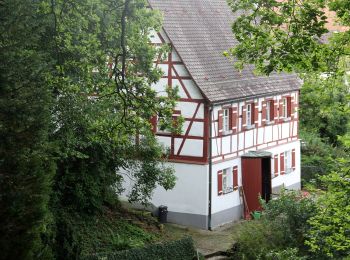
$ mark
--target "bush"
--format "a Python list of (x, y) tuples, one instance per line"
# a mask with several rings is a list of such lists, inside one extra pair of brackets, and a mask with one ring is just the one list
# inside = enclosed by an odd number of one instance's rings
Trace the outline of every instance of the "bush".
[(192, 238), (188, 237), (180, 240), (168, 242), (167, 243), (150, 245), (144, 248), (137, 249), (131, 250), (127, 250), (118, 252), (108, 255), (97, 255), (86, 257), (85, 260), (97, 260), (101, 259), (106, 260), (121, 260), (119, 259), (128, 260), (183, 260), (192, 260), (196, 255), (196, 250), (195, 250)]
[(261, 219), (243, 223), (238, 231), (236, 240), (237, 242), (234, 249), (234, 259), (290, 259), (288, 258), (271, 258), (271, 252), (281, 255), (291, 253), (290, 248), (297, 248), (295, 255), (300, 254), (305, 254), (307, 249), (304, 245), (305, 238), (304, 235), (309, 228), (308, 221), (315, 213), (315, 203), (310, 199), (301, 197), (300, 194), (293, 192), (282, 192), (281, 196), (276, 200), (272, 200), (268, 203), (263, 203), (264, 210)]
[(266, 255), (266, 259), (269, 260), (305, 260), (308, 258), (304, 256), (298, 256), (298, 249), (294, 248), (286, 248), (288, 249), (280, 250), (281, 251), (276, 250), (271, 252)]

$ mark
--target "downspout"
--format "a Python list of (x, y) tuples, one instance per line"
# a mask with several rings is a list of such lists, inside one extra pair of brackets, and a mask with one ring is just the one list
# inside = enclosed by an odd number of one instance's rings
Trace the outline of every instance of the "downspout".
[(209, 194), (208, 213), (208, 230), (212, 230), (211, 224), (212, 210), (212, 117), (213, 105), (211, 105), (209, 109), (209, 158)]

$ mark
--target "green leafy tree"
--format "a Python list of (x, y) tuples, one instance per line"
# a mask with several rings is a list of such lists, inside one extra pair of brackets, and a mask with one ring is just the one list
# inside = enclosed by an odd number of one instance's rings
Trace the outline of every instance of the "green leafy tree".
[(270, 0), (253, 0), (235, 1), (229, 0), (229, 4), (234, 12), (242, 12), (241, 16), (233, 23), (233, 31), (239, 44), (225, 54), (232, 55), (237, 61), (237, 66), (242, 68), (244, 64), (254, 64), (259, 72), (269, 74), (275, 71), (300, 72), (300, 73), (311, 72), (341, 73), (341, 64), (346, 56), (350, 55), (350, 31), (340, 32), (329, 38), (328, 44), (324, 43), (320, 38), (329, 31), (326, 29), (327, 19), (325, 12), (326, 7), (335, 12), (340, 21), (344, 25), (350, 25), (348, 0), (331, 0), (325, 1), (303, 0), (299, 1), (289, 0), (284, 1)]
[[(168, 89), (166, 93), (156, 93), (151, 87), (162, 75), (161, 70), (152, 66), (155, 57), (164, 56), (167, 48), (156, 48), (149, 43), (150, 31), (160, 29), (161, 18), (158, 13), (148, 8), (145, 0), (59, 0), (15, 1), (5, 0), (0, 3), (1, 15), (1, 120), (0, 129), (2, 138), (1, 147), (1, 215), (5, 221), (2, 227), (2, 248), (6, 249), (2, 255), (6, 258), (53, 258), (40, 244), (40, 232), (44, 247), (51, 247), (57, 259), (79, 258), (81, 237), (74, 225), (74, 213), (89, 218), (97, 218), (115, 205), (121, 189), (122, 175), (117, 173), (123, 169), (134, 169), (131, 176), (136, 182), (130, 199), (146, 203), (157, 183), (170, 190), (175, 184), (173, 170), (165, 165), (164, 150), (155, 139), (150, 122), (152, 116), (161, 114), (163, 126), (178, 131), (182, 125), (172, 123), (172, 115), (177, 95), (177, 89)], [(47, 219), (49, 192), (51, 187), (50, 205), (51, 219)], [(56, 174), (51, 176), (56, 164)]]
[(338, 170), (328, 175), (321, 177), (328, 189), (318, 200), (319, 208), (316, 215), (313, 216), (309, 221), (311, 228), (307, 233), (308, 238), (306, 244), (311, 247), (311, 252), (316, 255), (320, 259), (328, 259), (332, 258), (341, 259), (350, 255), (350, 214), (349, 216), (350, 208), (349, 200), (350, 196), (350, 167), (349, 161), (340, 161), (341, 165)]
[(0, 139), (0, 244), (1, 251), (0, 259), (36, 259), (35, 254), (42, 248), (40, 235), (47, 227), (49, 213), (48, 206), (49, 197), (51, 192), (51, 183), (55, 167), (53, 159), (50, 155), (51, 145), (49, 141), (50, 111), (52, 100), (51, 90), (46, 87), (47, 66), (50, 66), (50, 60), (40, 46), (45, 39), (46, 22), (41, 19), (38, 13), (38, 2), (10, 0), (12, 1), (1, 1), (0, 6)]
[[(325, 41), (323, 35), (329, 31), (326, 29), (327, 19), (325, 8), (335, 12), (339, 22), (346, 26), (350, 26), (350, 8), (349, 1), (343, 0), (316, 1), (310, 0), (295, 1), (257, 0), (233, 1), (229, 2), (234, 12), (240, 11), (241, 15), (233, 25), (233, 31), (239, 43), (225, 54), (237, 60), (237, 67), (241, 68), (247, 63), (255, 65), (258, 72), (269, 75), (275, 71), (295, 72), (303, 76), (316, 75), (316, 83), (323, 87), (327, 97), (323, 96), (320, 91), (311, 92), (312, 88), (319, 89), (317, 85), (308, 86), (308, 81), (305, 88), (307, 95), (302, 108), (302, 112), (308, 122), (303, 122), (322, 137), (326, 137), (333, 144), (341, 143), (347, 145), (347, 128), (348, 116), (347, 97), (348, 91), (343, 77), (346, 81), (350, 48), (350, 30), (333, 34)], [(348, 172), (348, 163), (339, 166), (335, 173), (324, 177), (326, 192), (319, 201), (315, 216), (310, 219), (307, 244), (311, 250), (310, 255), (315, 254), (317, 259), (341, 258), (349, 254), (349, 217)], [(315, 111), (310, 111), (311, 105), (318, 107), (318, 101), (325, 101), (327, 106), (320, 106), (319, 114), (315, 116)], [(335, 82), (330, 85), (328, 80), (332, 80)], [(335, 135), (346, 135), (341, 138)], [(310, 97), (315, 94), (318, 98)]]

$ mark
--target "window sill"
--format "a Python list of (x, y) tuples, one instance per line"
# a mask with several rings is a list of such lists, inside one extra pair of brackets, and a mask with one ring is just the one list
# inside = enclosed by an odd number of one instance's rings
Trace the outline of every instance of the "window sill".
[(251, 126), (246, 126), (245, 130), (250, 130), (255, 128), (255, 125), (249, 125)]
[(282, 118), (283, 122), (287, 122), (291, 121), (291, 117), (287, 117), (289, 118)]
[(231, 134), (234, 132), (231, 130), (227, 131), (224, 131), (222, 132), (222, 136), (226, 136)]
[(266, 121), (265, 124), (267, 126), (273, 125), (274, 123), (274, 121)]

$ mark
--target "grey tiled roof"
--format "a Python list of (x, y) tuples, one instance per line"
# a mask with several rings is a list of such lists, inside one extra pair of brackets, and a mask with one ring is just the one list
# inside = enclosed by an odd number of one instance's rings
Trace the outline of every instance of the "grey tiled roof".
[(273, 93), (286, 92), (292, 90), (296, 90), (300, 88), (300, 81), (295, 75), (283, 74), (275, 74), (268, 76), (258, 76), (254, 75), (252, 66), (248, 66), (241, 72), (234, 69), (233, 63), (223, 56), (223, 52), (234, 46), (237, 42), (233, 37), (231, 26), (236, 16), (232, 14), (225, 0), (149, 0), (151, 7), (160, 10), (163, 14), (164, 18), (163, 27), (196, 83), (206, 97), (212, 102), (235, 99), (239, 99), (253, 96), (268, 95)]

